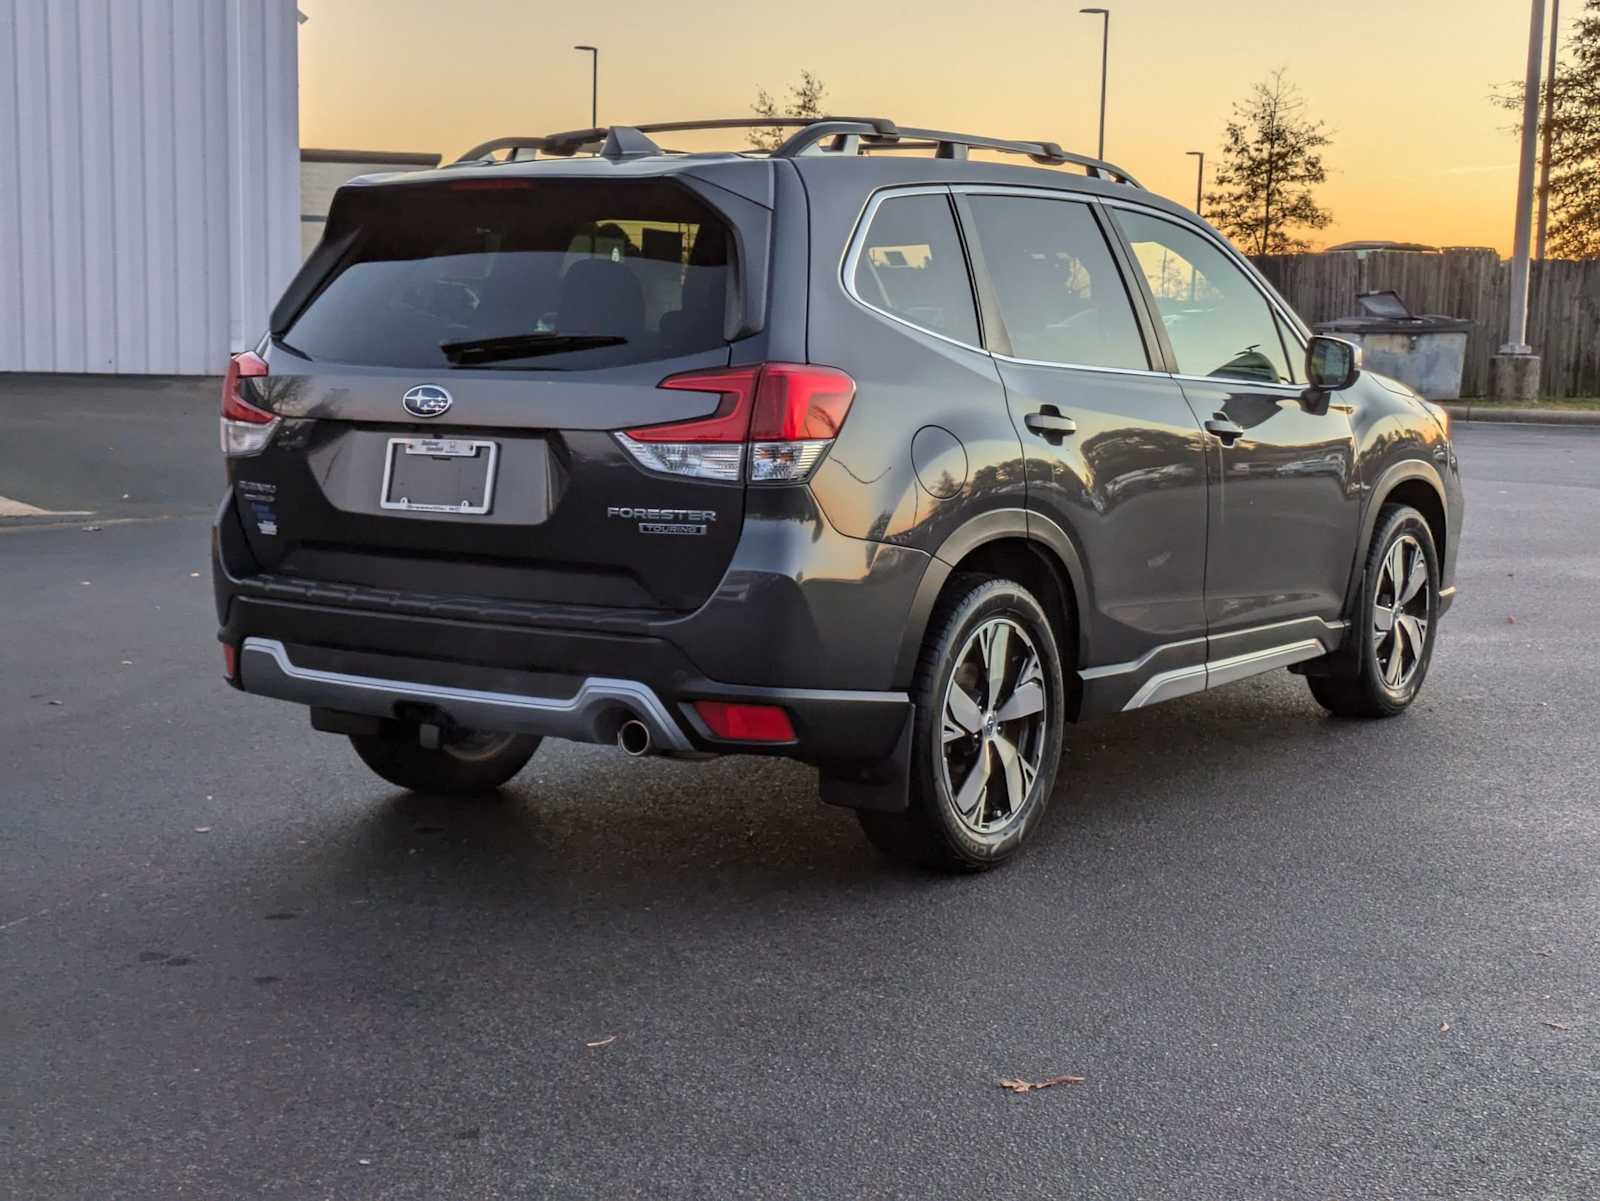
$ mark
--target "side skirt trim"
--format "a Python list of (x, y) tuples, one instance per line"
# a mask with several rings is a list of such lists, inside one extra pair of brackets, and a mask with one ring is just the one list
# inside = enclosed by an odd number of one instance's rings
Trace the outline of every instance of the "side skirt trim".
[(1124, 707), (1125, 711), (1230, 683), (1317, 657), (1328, 652), (1322, 643), (1314, 638), (1277, 646), (1157, 674), (1147, 681)]

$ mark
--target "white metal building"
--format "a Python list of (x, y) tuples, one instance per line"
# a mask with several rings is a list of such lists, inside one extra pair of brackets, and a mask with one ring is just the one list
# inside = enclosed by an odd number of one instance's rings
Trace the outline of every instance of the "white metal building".
[(268, 310), (300, 261), (297, 28), (295, 0), (0, 0), (0, 371), (219, 374), (229, 352), (252, 344), (265, 328)]

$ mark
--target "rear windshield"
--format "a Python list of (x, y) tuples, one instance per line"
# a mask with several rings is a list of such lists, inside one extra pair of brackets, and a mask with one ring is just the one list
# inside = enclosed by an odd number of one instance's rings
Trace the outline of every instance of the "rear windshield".
[(282, 338), (291, 350), (317, 361), (436, 369), (456, 366), (561, 369), (602, 367), (681, 356), (721, 346), (731, 266), (727, 226), (691, 193), (671, 183), (501, 180), (474, 178), (449, 183), (358, 191), (339, 197), (324, 245), (354, 239)]

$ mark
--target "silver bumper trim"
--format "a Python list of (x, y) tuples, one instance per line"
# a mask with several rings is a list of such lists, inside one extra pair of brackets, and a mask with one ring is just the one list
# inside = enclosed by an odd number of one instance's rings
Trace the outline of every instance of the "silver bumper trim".
[(573, 698), (552, 698), (473, 690), (305, 668), (292, 662), (283, 642), (250, 636), (240, 648), (239, 683), (243, 691), (307, 705), (381, 717), (394, 717), (398, 703), (434, 705), (464, 727), (604, 743), (614, 740), (619, 721), (630, 715), (650, 727), (654, 743), (668, 750), (687, 751), (693, 748), (663, 702), (648, 685), (632, 680), (592, 677), (585, 680)]

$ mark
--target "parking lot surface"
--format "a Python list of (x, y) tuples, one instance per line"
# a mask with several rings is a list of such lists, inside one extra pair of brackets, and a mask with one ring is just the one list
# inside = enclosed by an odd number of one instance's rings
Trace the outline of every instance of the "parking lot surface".
[[(890, 868), (862, 841), (851, 815), (818, 805), (807, 769), (757, 758), (688, 765), (551, 741), (500, 798), (462, 803), (402, 793), (368, 775), (343, 740), (311, 732), (300, 709), (234, 693), (221, 682), (206, 561), (214, 460), (165, 474), (149, 500), (98, 519), (0, 527), (0, 1195), (20, 1197), (592, 1197), (1535, 1198), (1600, 1195), (1600, 763), (1595, 733), (1600, 704), (1600, 430), (1457, 427), (1469, 494), (1459, 585), (1422, 700), (1405, 718), (1372, 725), (1329, 720), (1287, 672), (1075, 730), (1051, 813), (1014, 866), (956, 880)], [(3, 491), (53, 510), (120, 506), (121, 481), (84, 500), (57, 478), (41, 498), (13, 441)], [(996, 1082), (1066, 1074), (1084, 1082), (1016, 1096)], [(60, 462), (94, 460), (62, 435)]]

